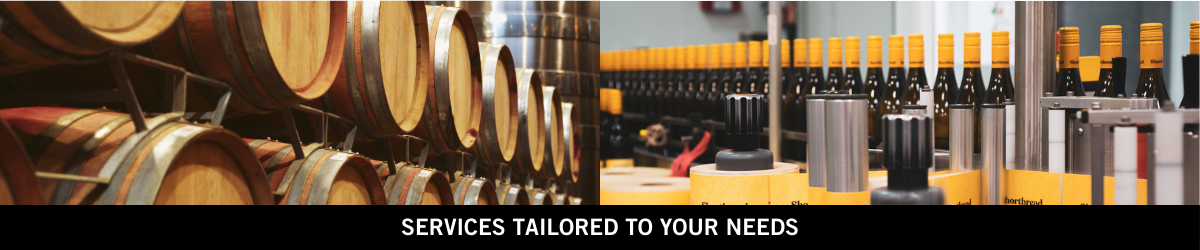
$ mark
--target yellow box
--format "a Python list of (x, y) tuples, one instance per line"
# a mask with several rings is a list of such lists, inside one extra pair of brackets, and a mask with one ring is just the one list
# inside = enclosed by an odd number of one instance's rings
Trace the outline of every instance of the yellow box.
[(1061, 204), (1063, 174), (1036, 171), (1014, 170), (1006, 170), (1007, 180), (1005, 194), (1001, 197), (1003, 203), (1007, 205), (1056, 205)]
[(929, 177), (929, 185), (941, 188), (945, 194), (945, 200), (948, 205), (981, 205), (980, 170), (951, 174), (946, 174)]
[[(1091, 175), (1064, 174), (1062, 194), (1063, 196), (1063, 205), (1091, 205)], [(1105, 204), (1112, 206), (1115, 202), (1114, 190), (1115, 186), (1113, 177), (1106, 176), (1104, 180)], [(1137, 205), (1147, 205), (1147, 183), (1145, 179), (1137, 179), (1137, 186), (1138, 198)]]
[(809, 205), (808, 178), (807, 173), (784, 173), (786, 174), (770, 175), (770, 205)]

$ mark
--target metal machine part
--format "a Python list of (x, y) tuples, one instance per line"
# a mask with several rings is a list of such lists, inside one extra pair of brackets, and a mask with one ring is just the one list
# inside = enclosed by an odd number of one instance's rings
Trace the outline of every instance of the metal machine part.
[(863, 192), (868, 190), (868, 170), (869, 166), (867, 133), (868, 101), (868, 96), (864, 94), (835, 94), (826, 97), (824, 103), (825, 112), (824, 122), (825, 138), (835, 138), (831, 140), (825, 140), (825, 149), (826, 153), (825, 164), (826, 187), (828, 192)]
[(951, 104), (949, 107), (949, 116), (950, 121), (949, 125), (950, 155), (950, 169), (952, 173), (968, 172), (975, 169), (973, 163), (974, 127), (974, 105), (968, 104)]
[(773, 155), (771, 151), (758, 148), (760, 135), (763, 130), (763, 116), (764, 96), (760, 94), (734, 94), (726, 97), (725, 105), (726, 113), (726, 128), (732, 148), (718, 152), (715, 157), (717, 171), (743, 171), (766, 170), (773, 168)]
[[(1116, 183), (1115, 194), (1117, 198), (1116, 204), (1136, 204), (1136, 187), (1138, 159), (1136, 153), (1126, 153), (1139, 151), (1137, 144), (1138, 125), (1153, 125), (1155, 133), (1147, 133), (1145, 152), (1156, 152), (1155, 148), (1167, 148), (1167, 151), (1194, 149), (1186, 152), (1194, 152), (1198, 137), (1184, 132), (1181, 125), (1174, 128), (1159, 127), (1158, 116), (1164, 113), (1177, 113), (1179, 120), (1173, 124), (1200, 124), (1200, 111), (1194, 109), (1160, 110), (1136, 109), (1123, 109), (1121, 110), (1089, 110), (1081, 114), (1080, 120), (1084, 123), (1093, 126), (1104, 125), (1113, 127), (1112, 133), (1104, 133), (1100, 136), (1112, 138), (1113, 152), (1123, 152), (1119, 154), (1111, 154), (1114, 176)], [(1195, 191), (1189, 191), (1189, 187), (1195, 187), (1200, 180), (1200, 176), (1186, 175), (1200, 169), (1194, 156), (1190, 157), (1184, 156), (1177, 160), (1178, 164), (1171, 162), (1165, 170), (1158, 166), (1160, 154), (1172, 154), (1161, 150), (1156, 153), (1149, 153), (1146, 158), (1148, 187), (1147, 185), (1148, 204), (1173, 203), (1171, 204), (1194, 202), (1200, 199)], [(1102, 187), (1099, 171), (1092, 171), (1093, 179), (1093, 197), (1102, 196), (1104, 192), (1096, 190)], [(1161, 195), (1183, 196), (1162, 201), (1158, 200), (1159, 193), (1164, 190), (1168, 192)], [(1173, 174), (1181, 179), (1162, 183), (1159, 178), (1172, 178)], [(1176, 135), (1165, 135), (1160, 138), (1158, 134), (1169, 130)], [(1093, 198), (1093, 204), (1102, 204), (1102, 200)], [(1173, 169), (1169, 165), (1181, 165), (1181, 167)], [(1168, 171), (1161, 175), (1158, 171)], [(1159, 143), (1161, 139), (1169, 142)], [(1167, 139), (1172, 136), (1176, 139)]]
[(989, 205), (998, 205), (1003, 204), (1003, 199), (1006, 186), (1005, 148), (1004, 144), (1005, 130), (1005, 104), (982, 104), (980, 111), (980, 134), (982, 151), (981, 182), (981, 196), (982, 204)]
[[(1056, 17), (1057, 9), (1057, 2), (1044, 1), (1017, 2), (1015, 14), (1015, 38), (1013, 42), (1015, 47), (1013, 74), (1014, 79), (1016, 110), (1016, 137), (1025, 142), (1044, 142), (1041, 109), (1037, 104), (1043, 92), (1051, 90), (1055, 74), (1055, 32), (1058, 26)], [(1043, 158), (1042, 143), (1017, 143), (1016, 148), (1017, 170), (1035, 170), (1041, 165)]]
[(900, 115), (895, 114), (883, 116), (880, 127), (885, 139), (882, 146), (884, 154), (881, 164), (888, 169), (888, 187), (871, 190), (871, 205), (945, 205), (944, 194), (940, 188), (928, 186), (928, 169), (934, 166), (934, 143), (932, 139), (933, 127), (933, 119), (927, 115)]
[(812, 145), (825, 145), (825, 122), (812, 122), (815, 121), (822, 121), (825, 117), (825, 104), (828, 94), (814, 94), (808, 96), (807, 103), (807, 120), (810, 121), (807, 130), (808, 139), (807, 158), (809, 185), (811, 187), (822, 188), (826, 187), (826, 158), (825, 147), (811, 146)]

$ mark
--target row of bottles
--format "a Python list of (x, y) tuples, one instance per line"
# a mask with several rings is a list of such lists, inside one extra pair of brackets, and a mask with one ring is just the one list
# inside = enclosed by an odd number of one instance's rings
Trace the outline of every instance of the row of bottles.
[[(1140, 70), (1136, 89), (1132, 94), (1138, 96), (1156, 98), (1162, 101), (1169, 101), (1162, 72), (1164, 60), (1163, 53), (1163, 32), (1161, 23), (1145, 23), (1140, 25), (1140, 51), (1139, 60)], [(1085, 93), (1081, 80), (1079, 66), (1079, 50), (1080, 36), (1078, 27), (1060, 27), (1059, 32), (1059, 39), (1058, 44), (1060, 53), (1058, 63), (1057, 79), (1054, 88), (1054, 96), (1067, 96), (1069, 91), (1073, 95), (1081, 96)], [(1101, 27), (1099, 39), (1100, 45), (1100, 60), (1099, 84), (1093, 96), (1102, 97), (1117, 97), (1124, 94), (1124, 79), (1115, 75), (1112, 64), (1113, 58), (1123, 58), (1121, 51), (1122, 47), (1121, 35), (1122, 27), (1118, 25), (1106, 25)]]

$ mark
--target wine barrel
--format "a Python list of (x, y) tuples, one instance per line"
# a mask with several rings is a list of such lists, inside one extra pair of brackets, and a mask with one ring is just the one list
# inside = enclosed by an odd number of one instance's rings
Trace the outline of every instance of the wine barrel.
[(103, 53), (148, 42), (167, 29), (179, 14), (185, 2), (151, 1), (138, 2), (94, 1), (50, 1), (40, 2), (11, 1), (0, 4), (0, 14), (3, 18), (0, 30), (3, 34), (0, 43), (0, 74), (13, 74), (48, 66), (65, 63), (77, 63), (98, 59)]
[(6, 120), (0, 117), (0, 154), (4, 154), (0, 158), (0, 205), (41, 205), (46, 203), (42, 195), (36, 177), (33, 163), (29, 158), (21, 141)]
[(554, 200), (554, 194), (542, 189), (538, 188), (534, 188), (527, 191), (533, 195), (529, 196), (531, 205), (555, 205)]
[(530, 200), (527, 192), (525, 189), (518, 185), (510, 183), (506, 183), (499, 186), (497, 193), (499, 205), (530, 205)]
[(497, 199), (496, 186), (490, 181), (484, 178), (463, 175), (458, 177), (454, 184), (454, 197), (455, 205), (499, 205)]
[(266, 174), (266, 179), (269, 184), (270, 190), (276, 190), (282, 181), (285, 174), (296, 158), (292, 145), (275, 141), (243, 138), (243, 140), (255, 154)]
[(115, 171), (108, 185), (98, 185), (94, 183), (41, 179), (40, 189), (44, 198), (52, 204), (273, 204), (273, 199), (264, 175), (252, 152), (246, 148), (237, 135), (227, 130), (205, 125), (195, 125), (182, 120), (179, 113), (162, 115), (146, 121), (147, 131), (137, 133), (128, 114), (99, 110), (51, 107), (27, 107), (0, 110), (0, 116), (10, 121), (25, 145), (30, 158), (35, 162), (37, 171), (85, 176), (103, 176), (102, 170)]
[(518, 123), (517, 114), (518, 88), (517, 75), (513, 66), (511, 53), (504, 44), (486, 43), (481, 42), (478, 47), (481, 52), (483, 95), (480, 135), (474, 149), (475, 155), (491, 166), (509, 162), (514, 155), (517, 145)]
[(569, 196), (565, 193), (555, 193), (553, 194), (554, 198), (554, 205), (571, 205), (571, 201)]
[(516, 173), (523, 174), (528, 173), (540, 176), (545, 153), (545, 139), (544, 126), (542, 122), (544, 113), (542, 85), (539, 72), (525, 68), (517, 68), (518, 80), (518, 124), (517, 149), (514, 159)]
[(574, 182), (578, 180), (579, 164), (579, 148), (580, 124), (580, 111), (574, 111), (575, 105), (569, 102), (564, 102), (562, 105), (563, 140), (565, 148), (563, 148), (564, 156), (563, 170), (558, 178)]
[[(265, 171), (270, 171), (271, 180), (280, 179), (273, 189), (282, 194), (279, 205), (381, 205), (386, 204), (385, 192), (377, 174), (369, 159), (360, 155), (324, 148), (319, 144), (311, 144), (303, 148), (305, 157), (295, 162), (293, 148), (290, 144), (257, 140), (248, 142), (254, 148), (260, 159), (271, 158), (263, 167)], [(276, 159), (285, 160), (289, 158), (293, 159), (289, 165), (267, 165)], [(269, 150), (273, 148), (279, 148), (273, 152)], [(263, 151), (256, 149), (266, 147)]]
[[(320, 97), (329, 89), (342, 63), (346, 32), (346, 2), (277, 2), (271, 1), (249, 2), (185, 2), (182, 18), (177, 18), (171, 30), (153, 41), (154, 57), (165, 62), (183, 66), (189, 71), (229, 83), (238, 94), (231, 98), (229, 106), (232, 114), (264, 114), (292, 104), (300, 103)], [(197, 110), (211, 110), (222, 90), (190, 83), (189, 90), (189, 106)]]
[(454, 204), (453, 191), (445, 174), (437, 170), (430, 168), (423, 168), (411, 165), (402, 165), (398, 162), (396, 167), (398, 174), (389, 174), (385, 163), (381, 172), (387, 173), (387, 179), (384, 186), (388, 193), (388, 205), (450, 205)]
[(480, 79), (480, 55), (473, 24), (466, 12), (459, 9), (437, 6), (426, 6), (428, 21), (430, 59), (432, 63), (434, 77), (430, 85), (421, 121), (413, 132), (416, 136), (429, 140), (433, 154), (443, 154), (471, 148), (475, 145), (481, 116), (482, 89)]
[(549, 176), (562, 176), (564, 172), (564, 153), (565, 153), (563, 125), (562, 118), (562, 101), (556, 87), (543, 87), (544, 125), (543, 130), (545, 134), (545, 153), (543, 162), (552, 166), (548, 168), (544, 168)]
[(367, 1), (348, 2), (347, 15), (351, 20), (345, 24), (346, 33), (343, 60), (338, 74), (328, 92), (323, 98), (327, 104), (325, 110), (356, 121), (361, 135), (376, 139), (411, 132), (420, 121), (427, 95), (432, 69), (429, 59), (429, 30), (425, 27), (427, 19), (424, 6), (421, 2)]

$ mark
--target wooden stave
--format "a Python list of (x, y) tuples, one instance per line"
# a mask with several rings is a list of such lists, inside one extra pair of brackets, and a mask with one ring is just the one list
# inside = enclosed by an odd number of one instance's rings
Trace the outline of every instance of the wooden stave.
[[(356, 120), (360, 125), (361, 134), (366, 135), (368, 139), (376, 139), (411, 132), (420, 121), (428, 89), (418, 87), (410, 106), (407, 117), (392, 117), (391, 106), (386, 102), (388, 98), (382, 86), (383, 82), (378, 40), (380, 36), (377, 23), (379, 19), (380, 2), (364, 2), (358, 1), (350, 3), (353, 7), (347, 7), (347, 16), (355, 18), (346, 24), (346, 41), (343, 51), (343, 59), (339, 73), (325, 99), (333, 99), (339, 115)], [(415, 26), (414, 40), (417, 44), (415, 65), (416, 73), (411, 81), (401, 81), (405, 84), (415, 84), (426, 87), (433, 71), (429, 60), (428, 39), (428, 29), (420, 26), (425, 24), (427, 17), (422, 2), (402, 2), (409, 5)], [(376, 13), (368, 13), (370, 9), (374, 9)]]
[[(518, 83), (511, 53), (506, 45), (493, 43), (480, 42), (482, 69), (483, 96), (480, 132), (473, 153), (487, 165), (496, 165), (510, 162), (515, 154), (517, 141), (516, 140), (518, 127), (517, 110), (518, 92), (517, 94)], [(500, 103), (496, 101), (495, 75), (498, 70), (503, 70), (507, 77), (506, 90), (507, 97), (508, 103)], [(497, 125), (497, 112), (492, 112), (507, 106), (509, 121), (507, 131), (501, 131)], [(508, 141), (500, 141), (500, 134), (504, 134)], [(498, 69), (502, 62), (505, 67)]]
[(564, 144), (562, 121), (563, 113), (561, 112), (562, 102), (556, 87), (551, 87), (547, 86), (543, 88), (543, 97), (549, 96), (543, 99), (543, 104), (548, 111), (544, 113), (544, 128), (546, 148), (546, 152), (544, 162), (548, 161), (551, 167), (542, 167), (548, 176), (561, 176), (564, 169), (564, 152), (562, 148)]
[[(518, 84), (518, 138), (517, 148), (513, 162), (518, 174), (531, 174), (541, 176), (545, 150), (544, 140), (545, 134), (542, 129), (530, 130), (529, 126), (536, 126), (541, 123), (545, 108), (542, 104), (544, 91), (540, 91), (542, 87), (540, 73), (535, 70), (526, 68), (517, 68), (519, 77)], [(530, 103), (534, 103), (531, 108)]]
[[(458, 8), (426, 5), (428, 24), (430, 31), (430, 56), (433, 77), (429, 89), (420, 124), (414, 129), (412, 134), (430, 141), (431, 155), (439, 155), (472, 148), (476, 142), (481, 117), (482, 87), (480, 80), (480, 58), (477, 44), (475, 29), (468, 14)], [(450, 95), (453, 91), (449, 78), (449, 48), (437, 45), (449, 43), (451, 30), (455, 24), (459, 25), (465, 40), (471, 75), (472, 94), (469, 115), (454, 114)], [(458, 135), (459, 128), (455, 123), (455, 119), (467, 119), (466, 135)], [(453, 12), (450, 16), (445, 12)]]
[[(70, 54), (84, 56), (97, 55), (122, 48), (147, 42), (163, 32), (170, 26), (168, 21), (161, 24), (149, 24), (134, 29), (146, 29), (155, 35), (147, 36), (129, 41), (115, 41), (86, 28), (90, 26), (73, 17), (62, 3), (57, 1), (48, 2), (6, 2), (0, 5), (7, 12), (15, 15), (9, 15), (15, 21), (29, 30), (42, 30), (46, 32), (35, 32), (29, 33), (40, 41), (58, 51)], [(156, 20), (174, 20), (179, 14), (183, 7), (183, 2), (163, 1), (152, 15), (157, 16)], [(149, 15), (144, 20), (153, 18)]]
[(242, 138), (256, 155), (266, 174), (266, 179), (269, 184), (270, 190), (277, 190), (281, 184), (285, 175), (296, 160), (294, 149), (290, 144), (276, 141)]
[(447, 178), (446, 175), (437, 170), (429, 168), (421, 168), (416, 166), (406, 165), (401, 166), (397, 164), (397, 174), (390, 175), (384, 185), (387, 187), (389, 205), (421, 205), (422, 201), (422, 194), (428, 182), (432, 181), (434, 186), (438, 188), (437, 192), (442, 205), (453, 205), (453, 191)]
[[(158, 192), (176, 159), (175, 155), (193, 143), (203, 140), (221, 145), (233, 146), (240, 142), (231, 131), (203, 125), (195, 125), (179, 121), (180, 114), (176, 113), (155, 117), (147, 120), (146, 124), (149, 129), (145, 132), (129, 134), (123, 138), (115, 137), (111, 134), (100, 136), (102, 140), (115, 140), (120, 146), (108, 153), (88, 156), (86, 162), (99, 161), (105, 167), (115, 169), (110, 185), (96, 185), (95, 189), (83, 191), (71, 181), (57, 181), (51, 199), (56, 204), (66, 204), (69, 199), (71, 204), (154, 204), (160, 197)], [(264, 180), (260, 180), (263, 174), (254, 161), (251, 153), (244, 148), (230, 147), (226, 149), (241, 167), (241, 173), (254, 203), (261, 204), (272, 204), (270, 193)], [(67, 117), (62, 117), (51, 124), (46, 125), (43, 130), (36, 132), (38, 137), (58, 137), (56, 130), (60, 131), (91, 115), (116, 114), (112, 112), (89, 110), (95, 112), (77, 112), (86, 110), (80, 109)], [(142, 155), (148, 155), (159, 147), (161, 142), (170, 140), (158, 140), (160, 136), (169, 136), (176, 139), (171, 148), (156, 155), (164, 157), (169, 164), (164, 166), (145, 161), (137, 167), (138, 171), (133, 173), (128, 172)], [(125, 120), (114, 119), (102, 127), (111, 129), (113, 124), (132, 130), (132, 123), (124, 115)], [(84, 149), (75, 153), (70, 168), (76, 168), (75, 164), (81, 164), (80, 157), (95, 153)], [(82, 170), (92, 169), (91, 173), (80, 174), (86, 176), (97, 176), (101, 164), (95, 164)], [(18, 109), (0, 110), (0, 114), (11, 117), (18, 114)], [(109, 155), (102, 160), (97, 155)], [(75, 196), (87, 196), (79, 201)], [(30, 130), (22, 133), (36, 133)], [(67, 194), (71, 197), (60, 197)], [(59, 126), (65, 128), (53, 128)]]
[[(254, 24), (259, 20), (257, 2), (219, 2), (187, 2), (179, 19), (172, 27), (172, 35), (161, 36), (152, 42), (154, 48), (169, 48), (180, 53), (160, 53), (156, 59), (176, 65), (187, 66), (188, 70), (229, 83), (237, 94), (229, 100), (229, 112), (234, 115), (249, 114), (266, 114), (292, 104), (297, 104), (319, 98), (327, 91), (337, 73), (343, 54), (341, 49), (344, 45), (346, 2), (331, 2), (329, 35), (325, 57), (317, 75), (303, 91), (294, 90), (285, 83), (273, 62), (262, 34), (262, 26)], [(205, 92), (204, 98), (210, 105), (215, 102), (223, 90), (212, 88), (208, 90), (196, 90), (210, 87), (199, 86), (188, 89)], [(197, 48), (216, 52), (211, 54), (199, 54)]]
[[(490, 181), (484, 178), (463, 175), (458, 177), (454, 184), (454, 197), (455, 205), (498, 205), (496, 189), (495, 185)], [(478, 200), (482, 198), (488, 204), (478, 204)]]
[(96, 57), (67, 55), (46, 45), (35, 38), (22, 27), (13, 22), (7, 17), (12, 15), (5, 8), (0, 8), (0, 75), (12, 75), (61, 64), (80, 64), (100, 59)]
[(47, 203), (43, 197), (36, 177), (33, 162), (27, 157), (25, 149), (13, 129), (4, 118), (0, 116), (0, 152), (9, 152), (4, 157), (0, 157), (0, 184), (6, 193), (0, 195), (6, 199), (0, 200), (0, 204), (13, 205), (42, 205)]
[(329, 196), (336, 175), (346, 167), (358, 168), (351, 170), (359, 173), (366, 187), (372, 205), (381, 205), (386, 204), (386, 196), (381, 183), (377, 181), (379, 177), (367, 158), (358, 155), (320, 147), (313, 144), (306, 148), (305, 158), (300, 161), (294, 161), (286, 170), (278, 169), (276, 175), (279, 175), (278, 171), (288, 171), (284, 176), (285, 181), (280, 183), (277, 190), (284, 192), (279, 205), (325, 205), (331, 197)]

